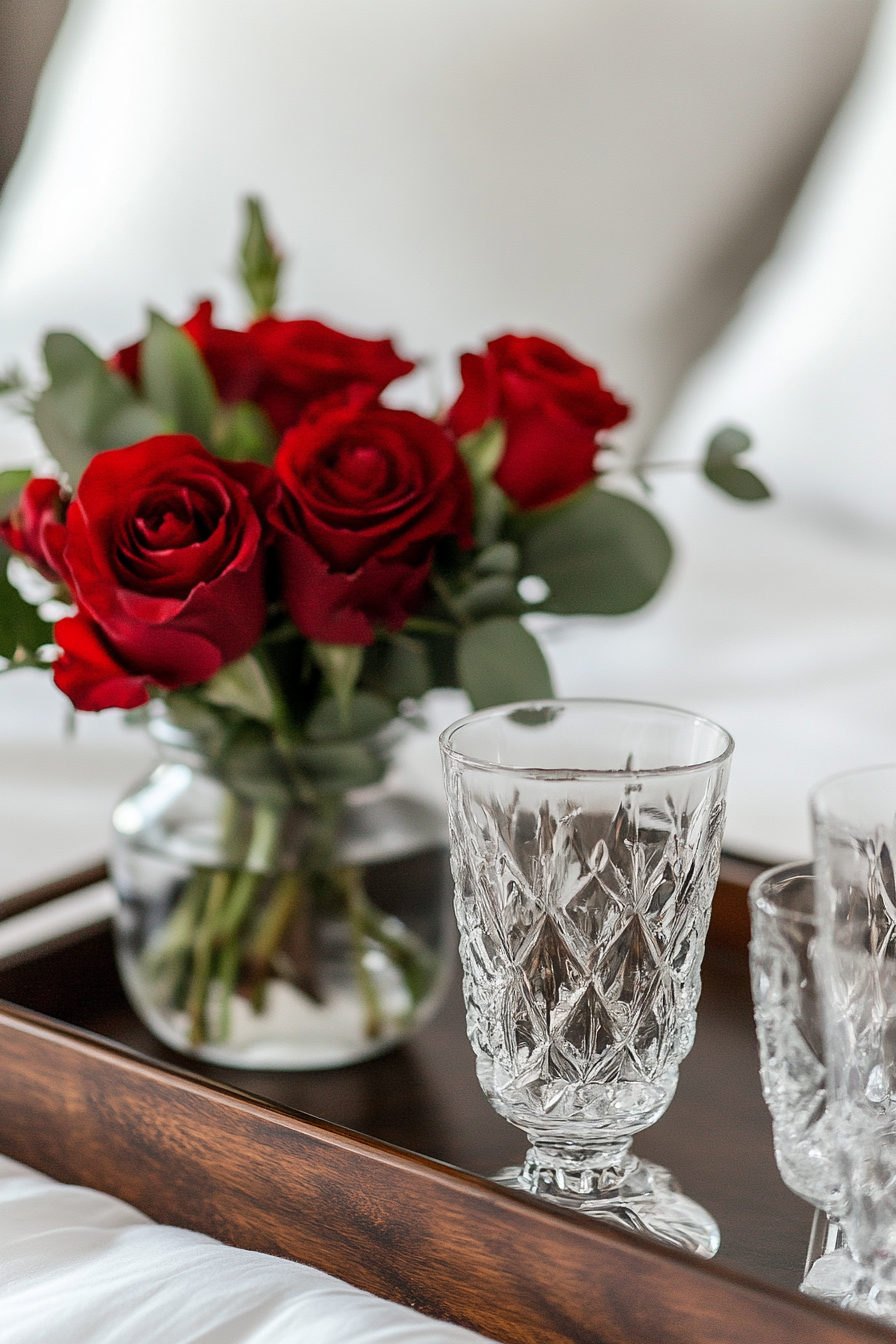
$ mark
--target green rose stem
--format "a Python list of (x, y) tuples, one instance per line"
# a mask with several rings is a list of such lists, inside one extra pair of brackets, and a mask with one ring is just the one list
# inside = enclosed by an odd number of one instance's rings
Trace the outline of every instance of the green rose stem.
[(194, 1045), (207, 1040), (206, 1005), (211, 974), (216, 928), (228, 898), (231, 882), (231, 874), (225, 870), (217, 870), (212, 876), (204, 911), (193, 937), (193, 969), (186, 1002), (186, 1010), (190, 1018), (190, 1040)]
[(355, 866), (339, 869), (336, 875), (346, 899), (351, 941), (357, 978), (365, 1011), (365, 1034), (370, 1039), (376, 1039), (383, 1034), (384, 1024), (376, 985), (364, 961), (368, 903), (361, 870)]
[(169, 920), (163, 941), (146, 960), (151, 977), (170, 977), (172, 983), (171, 996), (175, 1006), (181, 1009), (185, 1007), (189, 983), (195, 932), (202, 915), (212, 875), (208, 869), (197, 869), (189, 879)]
[(247, 991), (250, 995), (254, 1012), (259, 1013), (264, 1010), (266, 982), (272, 960), (292, 925), (301, 919), (304, 966), (299, 967), (300, 987), (305, 994), (317, 1002), (322, 1002), (313, 981), (310, 947), (310, 895), (304, 875), (296, 871), (284, 873), (278, 878), (268, 905), (260, 919), (248, 949), (247, 958), (248, 980)]
[(214, 943), (220, 950), (218, 977), (221, 983), (222, 1001), (219, 1038), (226, 1041), (230, 1030), (230, 1000), (238, 981), (240, 962), (240, 937), (244, 924), (251, 913), (261, 886), (275, 866), (284, 817), (284, 809), (259, 803), (254, 809), (251, 837), (243, 866), (233, 879), (227, 899), (215, 920)]
[[(281, 809), (260, 805), (254, 809), (252, 832), (244, 862), (235, 875), (230, 869), (200, 870), (187, 885), (187, 891), (170, 923), (166, 947), (184, 946), (193, 961), (184, 1005), (190, 1019), (190, 1042), (199, 1045), (208, 1039), (207, 1002), (214, 971), (223, 983), (224, 995), (222, 1032), (229, 1032), (229, 995), (235, 985), (239, 966), (239, 936), (244, 922), (252, 907), (259, 885), (273, 866), (281, 831), (283, 815)], [(222, 816), (225, 858), (232, 857), (238, 812), (235, 800), (228, 798)], [(200, 893), (198, 917), (193, 904), (193, 884)], [(207, 895), (203, 902), (198, 882), (201, 873), (207, 888)]]

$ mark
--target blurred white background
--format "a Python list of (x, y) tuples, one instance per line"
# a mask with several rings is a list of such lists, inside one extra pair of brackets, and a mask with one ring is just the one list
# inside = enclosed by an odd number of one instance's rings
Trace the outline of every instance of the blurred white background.
[[(179, 319), (199, 294), (220, 297), (224, 317), (241, 318), (229, 269), (238, 227), (237, 201), (248, 189), (262, 194), (292, 259), (284, 308), (314, 312), (364, 333), (394, 332), (411, 354), (433, 353), (444, 389), (449, 355), (499, 328), (545, 329), (600, 363), (609, 382), (638, 405), (628, 448), (694, 458), (718, 423), (735, 418), (757, 432), (757, 465), (779, 489), (775, 503), (753, 511), (724, 499), (696, 478), (666, 478), (656, 500), (679, 545), (673, 581), (646, 611), (627, 618), (539, 624), (561, 693), (626, 695), (677, 703), (718, 717), (737, 737), (727, 846), (769, 858), (806, 852), (805, 794), (814, 780), (836, 769), (895, 757), (896, 545), (889, 478), (896, 381), (887, 325), (868, 314), (896, 312), (893, 275), (896, 52), (893, 0), (885, 4), (864, 67), (831, 132), (775, 259), (704, 366), (687, 375), (736, 311), (746, 284), (768, 253), (860, 62), (877, 5), (869, 0), (321, 0), (72, 0), (40, 86), (28, 135), (0, 202), (0, 366), (14, 358), (33, 370), (42, 331), (73, 326), (107, 351), (135, 336), (147, 301)], [(19, 672), (0, 679), (0, 891), (74, 864), (102, 849), (109, 805), (149, 755), (141, 739), (106, 717), (84, 721), (74, 742), (59, 738), (62, 700)], [(36, 451), (28, 426), (7, 417), (0, 425), (0, 456), (12, 462)], [(27, 7), (0, 0), (0, 17)]]

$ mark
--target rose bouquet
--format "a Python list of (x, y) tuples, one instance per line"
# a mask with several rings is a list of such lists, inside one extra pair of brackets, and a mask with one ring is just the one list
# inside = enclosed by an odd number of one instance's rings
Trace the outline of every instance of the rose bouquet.
[[(629, 412), (592, 367), (541, 336), (502, 335), (460, 359), (461, 391), (448, 412), (432, 418), (384, 403), (385, 389), (414, 369), (390, 342), (347, 335), (309, 318), (285, 319), (275, 313), (281, 260), (256, 201), (249, 201), (240, 269), (255, 315), (243, 331), (219, 327), (207, 300), (179, 327), (153, 312), (143, 339), (104, 359), (71, 333), (51, 333), (45, 343), (47, 386), (31, 394), (12, 376), (5, 389), (23, 396), (59, 472), (55, 475), (0, 474), (0, 539), (14, 560), (0, 572), (0, 651), (8, 666), (46, 666), (77, 710), (120, 708), (163, 719), (170, 740), (199, 753), (221, 790), (216, 857), (178, 870), (141, 963), (156, 1000), (182, 1016), (191, 1046), (227, 1039), (234, 997), (261, 1013), (289, 940), (296, 991), (317, 1003), (311, 911), (343, 913), (368, 1041), (389, 1036), (388, 1012), (370, 969), (372, 950), (403, 988), (405, 1017), (432, 992), (436, 969), (427, 946), (369, 899), (361, 867), (340, 861), (337, 837), (345, 798), (383, 778), (391, 727), (432, 686), (463, 687), (475, 707), (551, 695), (551, 676), (538, 644), (521, 620), (529, 611), (616, 614), (640, 607), (656, 592), (670, 564), (671, 545), (658, 519), (632, 496), (607, 490), (595, 455)], [(765, 488), (736, 461), (749, 440), (729, 429), (711, 443), (704, 469), (716, 483), (743, 498), (761, 497)]]

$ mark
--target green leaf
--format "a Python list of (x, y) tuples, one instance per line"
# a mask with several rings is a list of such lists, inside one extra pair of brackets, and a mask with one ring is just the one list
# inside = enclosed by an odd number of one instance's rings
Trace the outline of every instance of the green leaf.
[(51, 383), (34, 403), (34, 419), (48, 449), (66, 472), (72, 485), (76, 485), (93, 454), (105, 446), (101, 441), (105, 425), (134, 400), (134, 394), (125, 379), (107, 367), (99, 355), (72, 333), (54, 332), (45, 337), (44, 356)]
[(433, 686), (433, 676), (425, 645), (419, 640), (402, 633), (383, 637), (367, 649), (363, 671), (363, 683), (382, 695), (395, 707), (406, 699), (419, 699)]
[(523, 606), (518, 596), (514, 578), (506, 574), (491, 574), (481, 579), (455, 598), (455, 605), (467, 616), (474, 619), (489, 615), (506, 614), (517, 614)]
[(704, 474), (708, 480), (730, 496), (745, 502), (757, 502), (771, 498), (771, 491), (756, 474), (738, 464), (736, 459), (748, 450), (752, 443), (751, 437), (743, 430), (728, 426), (715, 434), (708, 445), (703, 467)]
[(141, 344), (140, 359), (141, 382), (149, 402), (166, 421), (170, 431), (192, 434), (208, 448), (212, 439), (212, 422), (216, 405), (216, 395), (212, 379), (197, 347), (185, 333), (157, 313), (151, 313), (149, 333)]
[(246, 227), (241, 253), (241, 277), (251, 300), (255, 319), (269, 315), (276, 305), (278, 297), (279, 275), (282, 265), (282, 258), (268, 233), (261, 201), (257, 198), (247, 197), (245, 201), (246, 217)]
[(261, 667), (256, 659), (250, 654), (221, 668), (201, 689), (200, 693), (203, 699), (213, 704), (233, 709), (269, 725), (275, 718), (275, 706), (272, 693)]
[(357, 741), (337, 744), (309, 744), (294, 748), (291, 754), (291, 759), (314, 790), (319, 792), (341, 794), (352, 788), (365, 787), (378, 782), (383, 777), (386, 767), (386, 759)]
[(53, 628), (41, 618), (36, 608), (27, 602), (9, 580), (7, 573), (9, 554), (5, 547), (0, 547), (0, 656), (12, 660), (19, 651), (34, 655), (40, 647), (53, 643)]
[(477, 546), (481, 548), (490, 548), (498, 541), (509, 511), (509, 501), (503, 491), (492, 481), (486, 481), (475, 493), (474, 535)]
[(477, 573), (483, 575), (501, 574), (514, 576), (519, 573), (520, 553), (518, 546), (510, 541), (502, 541), (485, 548), (475, 559), (474, 568)]
[(458, 639), (457, 662), (460, 684), (469, 696), (475, 709), (522, 700), (548, 698), (553, 694), (550, 672), (538, 643), (513, 617), (499, 617), (471, 626)]
[(72, 486), (76, 486), (91, 458), (97, 452), (128, 445), (164, 431), (166, 422), (146, 403), (141, 401), (125, 378), (107, 366), (100, 357), (73, 333), (49, 333), (43, 351), (51, 383), (36, 401), (33, 412), (36, 425), (49, 451), (64, 469)]
[(338, 705), (346, 732), (351, 719), (351, 704), (355, 686), (362, 668), (364, 650), (363, 646), (331, 644), (312, 642), (310, 646), (312, 655), (323, 673), (326, 682)]
[(219, 407), (213, 428), (213, 449), (219, 457), (233, 461), (254, 461), (268, 465), (273, 463), (277, 445), (277, 438), (269, 418), (261, 407), (250, 401), (243, 401), (231, 407)]
[(167, 692), (164, 697), (168, 716), (175, 725), (194, 735), (197, 739), (202, 750), (212, 759), (216, 758), (223, 747), (227, 737), (227, 726), (224, 717), (199, 699), (194, 690)]
[(506, 434), (504, 423), (498, 419), (488, 420), (481, 429), (463, 436), (458, 440), (458, 448), (468, 468), (473, 484), (477, 488), (490, 481), (504, 453)]
[(347, 719), (333, 695), (317, 703), (306, 724), (306, 732), (311, 742), (334, 742), (342, 740), (371, 737), (395, 717), (395, 710), (389, 701), (378, 695), (363, 690), (354, 692)]
[(125, 406), (110, 417), (97, 434), (98, 446), (101, 451), (129, 446), (166, 432), (168, 427), (165, 420), (149, 403), (135, 399), (131, 404)]
[(0, 518), (6, 518), (15, 507), (18, 502), (22, 490), (30, 479), (32, 474), (29, 468), (23, 469), (12, 469), (0, 472)]
[(520, 527), (523, 573), (542, 577), (551, 591), (539, 610), (563, 614), (620, 614), (638, 609), (653, 597), (667, 573), (672, 557), (672, 545), (661, 523), (645, 507), (626, 497), (590, 485), (568, 504), (539, 516), (528, 514)]
[(26, 383), (23, 375), (18, 367), (12, 367), (4, 374), (0, 374), (0, 396), (6, 395), (22, 391), (26, 388)]
[(237, 795), (256, 804), (262, 804), (279, 809), (288, 807), (295, 800), (290, 778), (284, 759), (274, 746), (269, 733), (261, 724), (246, 722), (227, 743), (217, 762), (217, 771), (225, 784)]

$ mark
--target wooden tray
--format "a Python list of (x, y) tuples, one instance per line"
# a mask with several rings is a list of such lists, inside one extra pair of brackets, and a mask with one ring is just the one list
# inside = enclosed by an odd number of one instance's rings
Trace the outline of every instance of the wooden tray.
[[(98, 926), (0, 962), (0, 1069), (0, 1151), (66, 1181), (87, 1184), (127, 1200), (154, 1218), (208, 1233), (228, 1243), (308, 1262), (375, 1293), (506, 1342), (600, 1341), (604, 1344), (754, 1344), (758, 1341), (823, 1344), (896, 1339), (892, 1331), (810, 1302), (790, 1290), (800, 1278), (812, 1211), (782, 1186), (774, 1165), (769, 1124), (760, 1094), (745, 958), (747, 865), (727, 863), (717, 896), (695, 1047), (683, 1068), (679, 1091), (666, 1117), (637, 1140), (638, 1151), (671, 1167), (689, 1192), (713, 1211), (723, 1230), (723, 1251), (711, 1265), (494, 1185), (482, 1177), (522, 1155), (525, 1138), (491, 1111), (477, 1086), (457, 982), (444, 1010), (412, 1043), (378, 1060), (340, 1070), (295, 1074), (233, 1071), (190, 1064), (153, 1040), (126, 1005), (114, 967), (109, 928)], [(3, 914), (24, 910), (103, 876), (97, 868), (5, 903)]]

